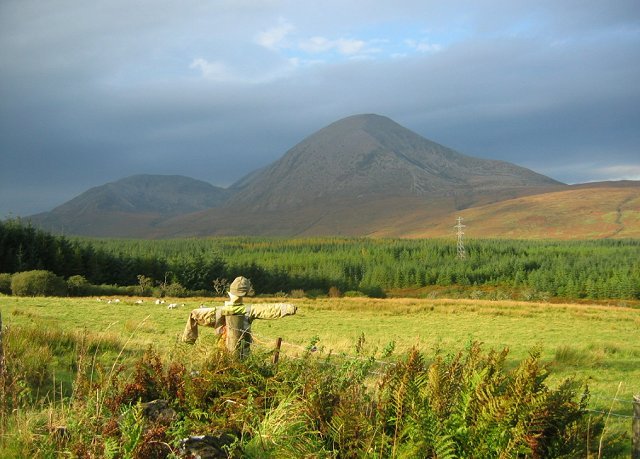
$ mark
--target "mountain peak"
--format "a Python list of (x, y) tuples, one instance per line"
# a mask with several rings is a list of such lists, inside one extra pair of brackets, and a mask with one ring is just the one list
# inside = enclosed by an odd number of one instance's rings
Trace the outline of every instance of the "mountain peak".
[(376, 125), (395, 124), (393, 125), (401, 126), (390, 118), (379, 114), (368, 113), (366, 114), (357, 114), (348, 116), (338, 120), (328, 125), (327, 128), (342, 126), (346, 127), (350, 129), (364, 128)]
[(317, 131), (289, 150), (282, 158), (243, 183), (231, 200), (232, 204), (242, 204), (252, 209), (280, 209), (301, 206), (317, 200), (339, 200), (346, 197), (407, 196), (449, 196), (455, 194), (518, 187), (558, 185), (558, 182), (529, 170), (506, 162), (485, 160), (467, 156), (431, 141), (400, 125), (387, 117), (375, 114), (358, 114), (341, 119)]

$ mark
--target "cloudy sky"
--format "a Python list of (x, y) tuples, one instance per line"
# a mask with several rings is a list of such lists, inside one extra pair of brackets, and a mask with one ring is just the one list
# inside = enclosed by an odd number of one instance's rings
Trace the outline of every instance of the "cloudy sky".
[(1, 0), (0, 5), (0, 217), (26, 215), (51, 209), (91, 187), (140, 173), (185, 175), (225, 187), (252, 171), (273, 162), (306, 136), (338, 119), (358, 113), (382, 114), (427, 138), (472, 156), (510, 161), (567, 183), (640, 178), (640, 2), (636, 0), (481, 0), (475, 1), (387, 0), (291, 0), (90, 0)]

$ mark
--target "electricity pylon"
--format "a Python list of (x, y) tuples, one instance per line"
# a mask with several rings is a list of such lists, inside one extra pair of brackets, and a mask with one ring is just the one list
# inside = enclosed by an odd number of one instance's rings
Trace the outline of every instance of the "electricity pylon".
[(457, 223), (454, 227), (457, 231), (457, 259), (466, 259), (466, 253), (463, 240), (464, 231), (462, 230), (467, 226), (462, 224), (463, 217), (457, 217)]

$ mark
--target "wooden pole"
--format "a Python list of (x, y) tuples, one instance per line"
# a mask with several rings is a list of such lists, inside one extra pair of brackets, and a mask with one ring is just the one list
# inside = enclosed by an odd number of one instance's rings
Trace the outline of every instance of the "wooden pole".
[(634, 395), (633, 407), (632, 434), (632, 459), (640, 459), (640, 395)]
[(6, 399), (6, 394), (5, 389), (7, 385), (7, 374), (5, 357), (3, 343), (3, 334), (2, 317), (0, 311), (0, 428), (4, 428), (5, 423)]
[(4, 352), (3, 341), (3, 335), (2, 316), (0, 311), (0, 377), (4, 387), (5, 378), (6, 372), (6, 364)]
[(278, 337), (276, 343), (276, 347), (273, 359), (273, 364), (277, 364), (279, 360), (279, 355), (281, 347), (282, 339), (281, 337)]
[(237, 358), (242, 359), (248, 356), (249, 352), (250, 336), (250, 329), (244, 329), (245, 323), (245, 315), (229, 315), (225, 317), (227, 330), (226, 341), (226, 347), (229, 352)]

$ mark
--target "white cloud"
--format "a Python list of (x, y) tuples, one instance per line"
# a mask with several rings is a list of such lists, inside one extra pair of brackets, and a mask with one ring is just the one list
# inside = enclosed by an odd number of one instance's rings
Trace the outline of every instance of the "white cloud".
[(640, 164), (627, 164), (623, 165), (613, 165), (600, 168), (594, 171), (599, 179), (606, 180), (640, 180)]
[(317, 36), (303, 41), (299, 43), (299, 48), (304, 51), (310, 53), (315, 53), (315, 54), (329, 51), (333, 46), (332, 41), (326, 38)]
[(629, 180), (640, 180), (640, 164), (634, 164), (630, 163), (620, 164), (604, 165), (600, 162), (587, 161), (582, 163), (563, 164), (546, 168), (539, 165), (529, 164), (525, 167), (530, 167), (536, 171), (570, 184), (595, 182), (606, 181)]
[(354, 56), (360, 54), (369, 54), (377, 51), (377, 50), (369, 46), (370, 44), (364, 40), (339, 38), (334, 40), (319, 36), (316, 36), (299, 42), (298, 47), (302, 51), (313, 54), (318, 54), (332, 52), (336, 52), (345, 56)]
[(428, 42), (427, 40), (422, 40), (408, 39), (404, 43), (411, 48), (419, 52), (426, 53), (431, 53), (441, 51), (442, 46), (438, 44)]
[(224, 62), (218, 61), (208, 61), (202, 58), (196, 58), (190, 64), (189, 68), (192, 69), (200, 70), (202, 76), (208, 79), (218, 81), (224, 81), (232, 79), (232, 73), (229, 68)]
[(339, 53), (346, 55), (351, 55), (358, 54), (362, 52), (367, 50), (367, 43), (361, 40), (345, 39), (339, 39), (335, 41), (335, 46)]
[(279, 25), (266, 30), (258, 34), (255, 38), (255, 43), (270, 50), (277, 50), (285, 46), (286, 46), (286, 36), (295, 29), (293, 25), (282, 19), (281, 18)]

